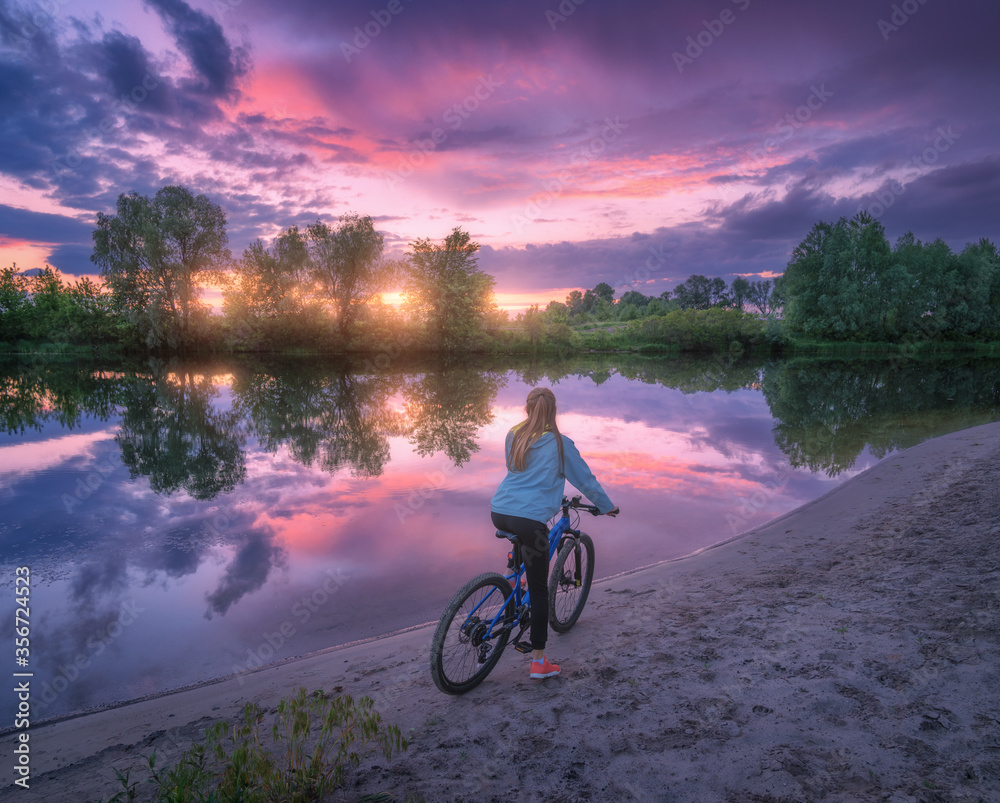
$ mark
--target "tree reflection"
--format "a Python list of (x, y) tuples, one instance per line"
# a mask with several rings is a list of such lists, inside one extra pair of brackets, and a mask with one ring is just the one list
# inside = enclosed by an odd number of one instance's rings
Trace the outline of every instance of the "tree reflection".
[(443, 451), (457, 467), (465, 464), (480, 447), (476, 439), (479, 429), (493, 421), (492, 407), (498, 391), (504, 384), (504, 372), (471, 368), (451, 367), (445, 369), (430, 371), (407, 383), (404, 389), (406, 416), (410, 439), (418, 454), (426, 456)]
[(522, 358), (513, 361), (511, 366), (525, 384), (533, 387), (543, 380), (556, 382), (568, 376), (586, 377), (599, 387), (615, 374), (645, 384), (657, 384), (686, 393), (741, 390), (758, 387), (765, 360), (760, 358), (732, 358), (727, 355), (720, 355), (709, 358), (682, 356), (645, 356), (618, 354), (575, 354), (556, 357)]
[(34, 360), (30, 361), (4, 361), (0, 366), (0, 421), (8, 434), (22, 434), (28, 429), (40, 430), (45, 423), (53, 420), (69, 430), (79, 425), (84, 414), (106, 420), (116, 412), (128, 375), (134, 375), (134, 370), (103, 370), (97, 365), (84, 365)]
[(246, 439), (237, 413), (216, 409), (213, 404), (218, 394), (213, 377), (207, 373), (198, 375), (183, 367), (171, 371), (162, 368), (155, 371), (152, 379), (136, 378), (130, 382), (124, 395), (121, 424), (115, 438), (121, 449), (123, 462), (132, 477), (147, 476), (153, 492), (168, 494), (181, 489), (197, 500), (210, 500), (223, 492), (232, 491), (246, 476), (244, 443)]
[(834, 476), (851, 468), (866, 447), (879, 459), (891, 451), (907, 448), (931, 437), (995, 420), (1000, 402), (1000, 364), (994, 361), (952, 361), (937, 363), (914, 360), (876, 361), (840, 361), (803, 359), (773, 363), (764, 371), (762, 389), (776, 423), (773, 430), (776, 442), (795, 467), (802, 466)]
[(400, 376), (350, 373), (347, 369), (305, 365), (293, 372), (238, 371), (234, 385), (235, 407), (247, 420), (252, 431), (266, 451), (273, 453), (282, 445), (287, 445), (292, 458), (306, 466), (318, 465), (322, 470), (332, 473), (347, 465), (355, 477), (376, 477), (382, 474), (390, 456), (389, 436), (403, 434), (403, 420), (400, 413), (390, 408), (389, 401), (402, 381)]

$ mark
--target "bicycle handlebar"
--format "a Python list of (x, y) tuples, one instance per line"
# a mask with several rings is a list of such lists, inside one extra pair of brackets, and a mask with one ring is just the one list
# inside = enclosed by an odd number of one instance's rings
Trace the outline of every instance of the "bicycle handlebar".
[(570, 499), (564, 496), (562, 502), (563, 507), (588, 512), (595, 516), (608, 515), (613, 517), (619, 513), (620, 509), (616, 507), (614, 510), (608, 512), (608, 514), (602, 514), (597, 506), (585, 504), (581, 503), (581, 496), (577, 495)]

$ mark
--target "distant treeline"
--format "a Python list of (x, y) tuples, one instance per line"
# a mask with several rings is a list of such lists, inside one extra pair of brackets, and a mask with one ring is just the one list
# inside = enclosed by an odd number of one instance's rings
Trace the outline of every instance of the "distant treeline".
[[(907, 234), (891, 249), (880, 224), (865, 214), (833, 224), (819, 222), (795, 250), (783, 277), (752, 282), (739, 276), (731, 283), (697, 274), (655, 297), (630, 289), (619, 297), (607, 282), (511, 317), (494, 303), (494, 278), (478, 269), (476, 243), (459, 227), (440, 242), (418, 238), (401, 259), (389, 259), (371, 217), (349, 214), (332, 224), (287, 227), (268, 243), (257, 239), (235, 261), (229, 251), (225, 213), (219, 205), (180, 186), (167, 186), (148, 199), (133, 192), (119, 196), (115, 215), (98, 214), (92, 258), (104, 282), (67, 282), (50, 266), (24, 275), (13, 266), (0, 272), (0, 341), (8, 351), (81, 346), (140, 352), (305, 353), (455, 351), (502, 352), (575, 349), (626, 350), (667, 348), (691, 351), (778, 349), (797, 339), (828, 341), (996, 340), (1000, 329), (1000, 262), (995, 245), (984, 239), (955, 255), (941, 239), (926, 246)], [(209, 284), (223, 288), (223, 314), (212, 314), (202, 295)], [(402, 306), (385, 305), (382, 293), (403, 289)]]
[(967, 246), (957, 255), (940, 238), (926, 245), (907, 233), (891, 248), (881, 224), (864, 212), (850, 220), (841, 218), (834, 224), (818, 222), (795, 250), (778, 288), (785, 301), (784, 316), (788, 331), (822, 339), (885, 342), (904, 340), (1000, 340), (1000, 260), (996, 246), (986, 238)]

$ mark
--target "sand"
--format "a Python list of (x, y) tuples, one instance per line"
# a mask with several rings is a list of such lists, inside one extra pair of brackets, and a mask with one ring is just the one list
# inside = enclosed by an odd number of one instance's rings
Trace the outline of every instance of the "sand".
[(486, 682), (463, 697), (445, 696), (434, 687), (427, 666), (432, 626), (330, 651), (221, 682), (31, 728), (31, 790), (2, 789), (2, 800), (96, 800), (118, 791), (112, 766), (123, 770), (156, 748), (162, 760), (176, 758), (211, 721), (234, 718), (248, 699), (268, 708), (300, 686), (371, 695), (386, 719), (399, 725), (411, 744), (398, 758), (369, 760), (334, 800), (358, 800), (366, 794), (390, 791), (396, 800), (457, 801), (1000, 801), (1000, 688), (998, 628), (1000, 609), (1000, 424), (990, 424), (932, 440), (888, 458), (817, 500), (749, 533), (685, 559), (667, 562), (595, 584), (582, 618), (568, 635), (551, 635), (547, 654), (564, 667), (561, 677), (529, 681), (527, 658), (509, 649)]

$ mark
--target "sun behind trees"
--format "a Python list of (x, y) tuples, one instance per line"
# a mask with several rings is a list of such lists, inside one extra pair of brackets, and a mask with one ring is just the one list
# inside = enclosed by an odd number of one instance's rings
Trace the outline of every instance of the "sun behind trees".
[[(97, 214), (92, 261), (100, 267), (103, 284), (83, 279), (68, 285), (54, 268), (24, 272), (12, 267), (0, 271), (0, 349), (12, 352), (99, 348), (117, 352), (338, 354), (353, 351), (376, 355), (375, 366), (405, 352), (665, 351), (726, 352), (807, 350), (842, 343), (878, 344), (881, 349), (956, 343), (991, 349), (1000, 339), (1000, 257), (994, 244), (984, 239), (955, 253), (940, 239), (925, 245), (907, 233), (891, 248), (880, 223), (864, 213), (832, 223), (818, 222), (793, 252), (784, 275), (756, 281), (737, 275), (729, 286), (722, 278), (695, 274), (655, 296), (631, 286), (620, 295), (606, 282), (519, 313), (513, 321), (495, 302), (493, 277), (478, 268), (478, 244), (458, 226), (440, 241), (416, 238), (406, 253), (392, 259), (372, 217), (349, 212), (331, 224), (319, 220), (303, 229), (290, 225), (268, 242), (255, 239), (235, 262), (229, 253), (225, 211), (218, 204), (181, 186), (164, 186), (151, 199), (132, 192), (118, 196), (115, 214)], [(223, 315), (213, 314), (202, 293), (211, 285), (222, 287)], [(402, 305), (386, 304), (385, 295), (400, 292)]]

